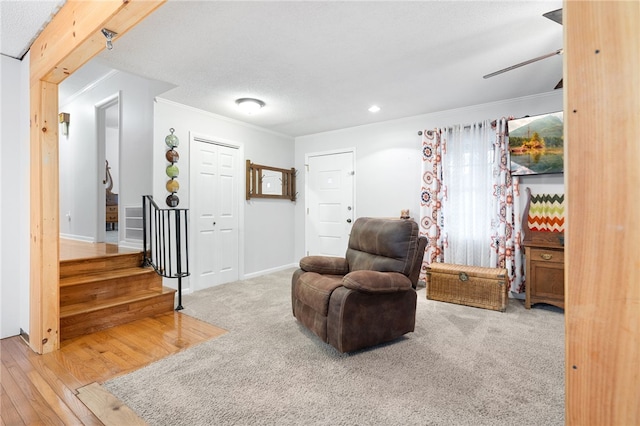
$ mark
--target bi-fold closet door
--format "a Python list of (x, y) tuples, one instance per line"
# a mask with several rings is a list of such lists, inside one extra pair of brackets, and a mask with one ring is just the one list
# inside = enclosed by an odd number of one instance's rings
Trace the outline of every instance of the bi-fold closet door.
[(195, 291), (239, 279), (239, 212), (240, 196), (239, 187), (240, 169), (239, 164), (240, 156), (239, 147), (222, 144), (191, 135), (190, 140), (190, 187), (191, 230), (190, 257), (193, 263), (191, 267), (190, 290)]

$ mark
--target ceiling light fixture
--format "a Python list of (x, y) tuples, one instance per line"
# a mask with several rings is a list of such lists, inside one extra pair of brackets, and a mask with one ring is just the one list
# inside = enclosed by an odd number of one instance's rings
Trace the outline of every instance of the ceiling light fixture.
[(373, 105), (367, 110), (373, 113), (380, 111), (380, 107), (376, 105)]
[(266, 105), (263, 101), (253, 98), (240, 98), (235, 101), (239, 108), (244, 112), (248, 114), (252, 114), (258, 111)]

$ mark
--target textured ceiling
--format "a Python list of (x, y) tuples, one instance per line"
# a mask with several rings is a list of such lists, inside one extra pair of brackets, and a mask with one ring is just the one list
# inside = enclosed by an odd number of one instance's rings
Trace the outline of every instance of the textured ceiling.
[[(297, 136), (551, 91), (562, 76), (562, 57), (556, 56), (486, 80), (482, 75), (562, 48), (562, 26), (541, 16), (546, 12), (560, 8), (563, 2), (557, 1), (389, 1), (385, 2), (337, 1), (258, 2), (198, 1), (169, 1), (128, 33), (115, 39), (113, 50), (100, 53), (91, 66), (104, 74), (104, 67), (111, 67), (173, 84), (175, 88), (160, 97), (247, 122), (287, 135)], [(237, 110), (234, 100), (241, 97), (257, 97), (268, 105), (257, 114), (248, 117)], [(64, 84), (75, 87), (85, 85), (92, 72), (71, 76)], [(373, 115), (367, 109), (374, 103), (382, 109)]]
[(0, 0), (0, 28), (1, 32), (0, 43), (0, 53), (21, 60), (36, 37), (53, 16), (65, 2), (64, 0), (32, 1), (34, 0)]

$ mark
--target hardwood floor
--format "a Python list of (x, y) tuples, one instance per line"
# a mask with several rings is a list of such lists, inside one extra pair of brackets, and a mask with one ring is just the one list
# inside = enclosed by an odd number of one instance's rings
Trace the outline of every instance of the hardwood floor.
[(98, 256), (140, 252), (140, 250), (120, 247), (116, 244), (104, 243), (94, 243), (65, 239), (60, 239), (60, 261), (98, 257)]
[[(26, 343), (18, 336), (0, 340), (1, 369), (0, 374), (0, 426), (47, 424), (74, 425), (130, 425), (140, 421), (133, 413), (108, 394), (101, 393), (98, 385), (114, 377), (128, 373), (160, 359), (221, 335), (227, 331), (177, 312), (173, 312), (139, 320), (88, 335), (64, 341), (59, 351), (42, 355), (32, 352)], [(91, 406), (93, 411), (86, 407)]]

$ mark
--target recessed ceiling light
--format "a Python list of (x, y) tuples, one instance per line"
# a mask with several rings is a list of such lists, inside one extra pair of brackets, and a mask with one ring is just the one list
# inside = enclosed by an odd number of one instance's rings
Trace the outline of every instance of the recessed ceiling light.
[(380, 107), (376, 105), (373, 105), (367, 110), (373, 113), (380, 111)]
[(258, 111), (266, 105), (263, 101), (253, 98), (240, 98), (235, 101), (239, 108), (244, 112), (248, 114), (252, 114)]

